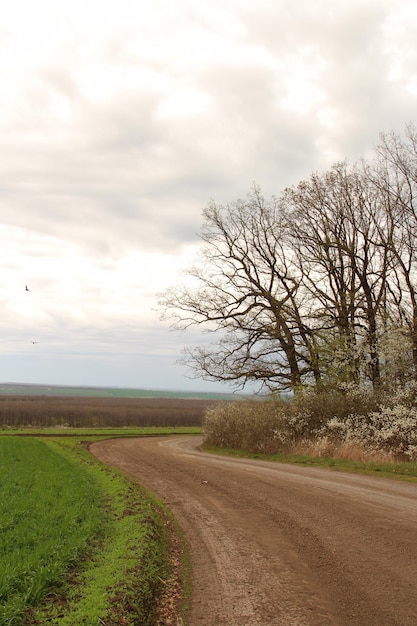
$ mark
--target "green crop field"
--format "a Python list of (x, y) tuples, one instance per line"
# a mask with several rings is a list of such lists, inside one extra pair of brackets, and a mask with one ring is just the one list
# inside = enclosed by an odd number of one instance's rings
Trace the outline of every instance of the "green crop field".
[(50, 585), (56, 582), (70, 563), (75, 560), (93, 534), (98, 532), (101, 523), (98, 491), (85, 472), (58, 454), (42, 441), (30, 438), (20, 439), (10, 438), (0, 438), (0, 500), (2, 504), (0, 512), (0, 548), (1, 560), (0, 577), (0, 624), (10, 624), (26, 606), (36, 603)]
[(146, 626), (154, 623), (157, 601), (168, 573), (167, 531), (161, 515), (167, 515), (149, 494), (137, 486), (133, 489), (131, 483), (120, 474), (96, 461), (87, 451), (80, 438), (47, 438), (0, 436), (0, 626), (25, 626), (48, 623), (52, 626), (74, 626), (78, 624), (140, 624)]

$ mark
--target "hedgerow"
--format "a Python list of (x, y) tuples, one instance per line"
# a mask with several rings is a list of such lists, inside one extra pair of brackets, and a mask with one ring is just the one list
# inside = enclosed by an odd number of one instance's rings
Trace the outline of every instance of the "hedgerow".
[(407, 390), (402, 389), (395, 395), (370, 393), (354, 388), (340, 392), (316, 393), (312, 391), (301, 392), (292, 399), (284, 400), (271, 397), (264, 400), (220, 404), (207, 410), (203, 422), (207, 445), (245, 450), (252, 453), (278, 454), (283, 453), (313, 453), (318, 456), (335, 456), (350, 457), (354, 449), (358, 455), (373, 457), (378, 454), (385, 459), (417, 461), (417, 408), (415, 400), (415, 391), (411, 385)]

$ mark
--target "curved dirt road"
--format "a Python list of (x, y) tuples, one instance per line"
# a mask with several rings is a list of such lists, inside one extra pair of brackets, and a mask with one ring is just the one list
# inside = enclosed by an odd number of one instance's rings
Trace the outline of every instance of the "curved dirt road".
[(215, 456), (198, 452), (199, 437), (107, 440), (93, 444), (90, 449), (100, 460), (122, 470), (161, 499), (172, 512), (183, 530), (189, 546), (191, 565), (191, 598), (188, 626), (417, 626), (417, 485), (316, 469)]

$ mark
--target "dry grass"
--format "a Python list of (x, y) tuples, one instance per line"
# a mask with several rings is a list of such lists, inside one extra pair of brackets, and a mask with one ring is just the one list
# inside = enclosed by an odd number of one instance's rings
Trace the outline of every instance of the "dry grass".
[(350, 443), (331, 441), (326, 438), (321, 438), (312, 440), (304, 440), (297, 443), (291, 453), (302, 456), (308, 456), (320, 458), (331, 458), (352, 461), (382, 463), (389, 462), (395, 462), (397, 459), (394, 454), (381, 451), (371, 450), (367, 449), (365, 445), (357, 442)]

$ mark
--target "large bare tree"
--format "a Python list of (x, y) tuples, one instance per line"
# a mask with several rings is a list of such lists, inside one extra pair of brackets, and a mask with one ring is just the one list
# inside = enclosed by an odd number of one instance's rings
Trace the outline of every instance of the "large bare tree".
[(363, 168), (349, 168), (346, 163), (339, 163), (323, 174), (314, 174), (298, 185), (285, 191), (282, 200), (285, 204), (287, 214), (291, 215), (292, 229), (291, 240), (293, 249), (297, 251), (298, 263), (311, 303), (319, 353), (317, 357), (323, 375), (328, 379), (331, 372), (336, 383), (359, 383), (364, 374), (376, 388), (380, 382), (379, 323), (385, 306), (388, 274), (392, 266), (392, 253), (381, 234), (386, 232), (387, 222), (377, 190), (371, 183)]
[(417, 380), (417, 131), (413, 125), (407, 125), (403, 137), (395, 133), (382, 134), (377, 150), (378, 160), (369, 173), (384, 205), (386, 218), (390, 223), (385, 232), (387, 245), (395, 257), (395, 269), (391, 272), (390, 289), (390, 296), (394, 314), (399, 326), (407, 328), (412, 350), (412, 359), (415, 379)]
[(187, 350), (185, 359), (202, 378), (220, 381), (230, 381), (243, 386), (249, 381), (256, 381), (270, 389), (296, 389), (311, 372), (310, 358), (307, 349), (309, 329), (304, 322), (301, 287), (301, 276), (287, 243), (287, 226), (286, 217), (275, 198), (267, 203), (255, 187), (246, 199), (224, 206), (211, 202), (204, 212), (204, 224), (201, 235), (203, 246), (200, 262), (187, 271), (194, 282), (192, 287), (182, 286), (168, 290), (160, 300), (166, 316), (174, 320), (174, 327), (181, 328), (197, 325), (216, 332), (217, 341), (214, 345)]
[(386, 383), (384, 379), (395, 360), (387, 349), (390, 333), (396, 337), (404, 336), (412, 347), (413, 373), (417, 380), (417, 135), (413, 127), (407, 127), (405, 140), (394, 134), (382, 135), (375, 163), (350, 167), (345, 162), (336, 164), (327, 172), (316, 174), (285, 190), (278, 199), (265, 200), (257, 187), (244, 199), (223, 206), (212, 201), (203, 213), (202, 246), (200, 259), (188, 272), (190, 281), (164, 292), (160, 301), (165, 317), (171, 319), (175, 328), (200, 327), (213, 333), (213, 344), (186, 349), (184, 359), (198, 376), (212, 380), (232, 382), (239, 386), (256, 381), (271, 390), (296, 390), (307, 383), (318, 388), (365, 383), (377, 388)]

